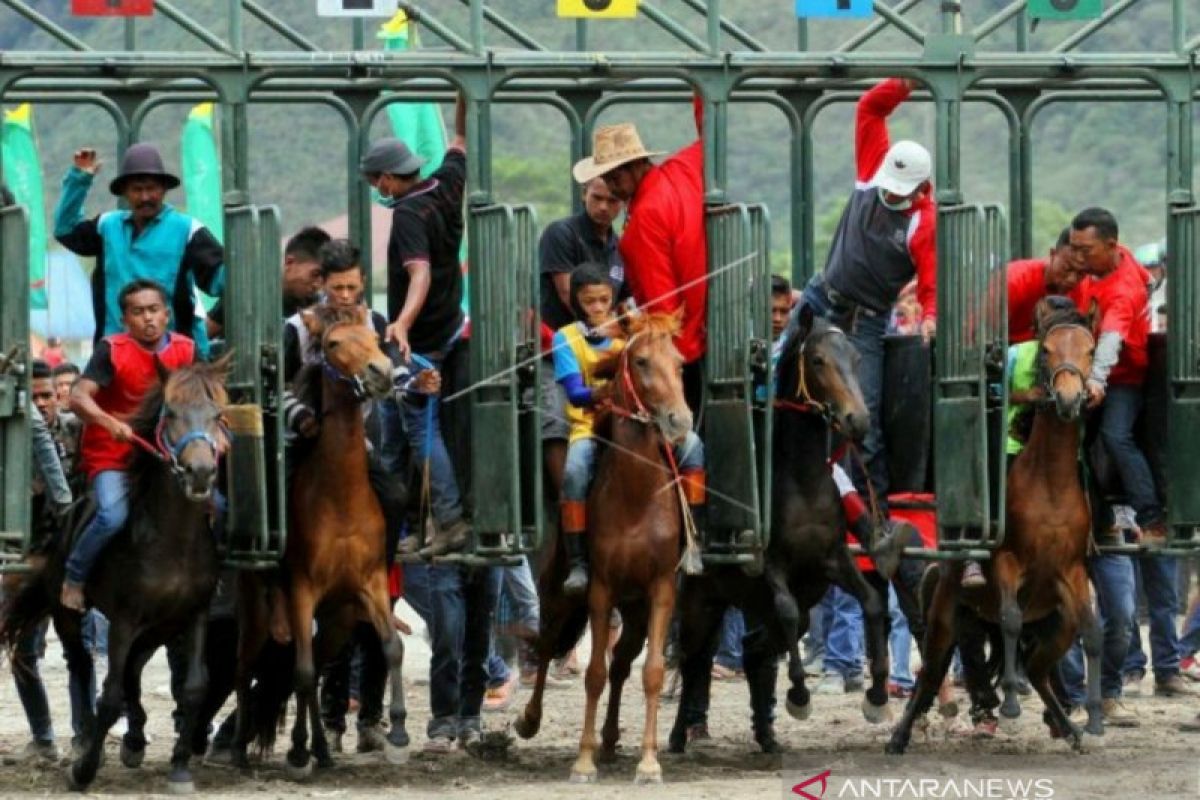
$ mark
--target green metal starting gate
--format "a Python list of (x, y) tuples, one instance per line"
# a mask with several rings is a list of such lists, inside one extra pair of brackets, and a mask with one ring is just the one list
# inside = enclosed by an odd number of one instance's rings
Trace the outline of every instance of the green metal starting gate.
[(709, 207), (706, 213), (709, 280), (707, 314), (706, 384), (702, 437), (705, 444), (708, 488), (708, 521), (704, 557), (709, 563), (750, 563), (756, 550), (766, 548), (770, 527), (771, 405), (756, 400), (756, 386), (765, 386), (771, 392), (770, 264), (769, 215), (765, 205), (731, 204)]
[(468, 231), (471, 321), (469, 386), (454, 389), (470, 401), (471, 450), (469, 483), (473, 499), (473, 540), (463, 555), (450, 555), (445, 559), (481, 563), (510, 563), (540, 546), (544, 518), (539, 404), (523, 402), (524, 389), (537, 386), (540, 367), (536, 214), (530, 205), (490, 204), (468, 208)]
[(1194, 444), (1200, 442), (1200, 207), (1173, 209), (1170, 220), (1168, 252), (1171, 264), (1167, 283), (1169, 336), (1168, 343), (1168, 409), (1167, 420), (1170, 443), (1167, 455), (1168, 520), (1171, 527), (1170, 547), (1191, 550), (1200, 549), (1200, 492), (1195, 491), (1200, 484), (1200, 464)]
[[(938, 222), (938, 325), (935, 360), (934, 409), (934, 463), (940, 546), (950, 550), (997, 547), (1004, 535), (1004, 416), (1008, 392), (1003, 377), (1007, 335), (1006, 291), (995, 291), (997, 271), (1003, 271), (1008, 260), (1007, 226), (1003, 210), (999, 206), (964, 205), (940, 208)], [(998, 383), (1000, 392), (988, 392)]]
[(25, 210), (18, 206), (0, 207), (0, 312), (0, 501), (0, 572), (21, 570), (31, 535), (30, 504), (31, 451), (29, 419), (28, 352), (29, 334), (28, 219)]
[(229, 565), (249, 569), (274, 567), (286, 547), (286, 491), (283, 468), (283, 423), (280, 405), (283, 385), (282, 353), (280, 216), (277, 207), (245, 205), (225, 210), (226, 260), (225, 329), (227, 347), (233, 357), (228, 384), (233, 439), (226, 469), (226, 493), (227, 501), (225, 562)]

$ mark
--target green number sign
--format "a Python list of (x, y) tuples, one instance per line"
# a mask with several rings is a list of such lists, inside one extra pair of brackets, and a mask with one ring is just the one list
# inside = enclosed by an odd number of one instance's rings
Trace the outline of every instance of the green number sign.
[(1103, 12), (1103, 0), (1027, 0), (1027, 11), (1030, 18), (1041, 19), (1087, 19), (1100, 17)]

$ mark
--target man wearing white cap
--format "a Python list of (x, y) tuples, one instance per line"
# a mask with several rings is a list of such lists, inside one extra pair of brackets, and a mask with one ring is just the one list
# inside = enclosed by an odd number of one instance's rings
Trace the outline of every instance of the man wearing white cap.
[[(922, 308), (921, 333), (927, 343), (936, 331), (936, 208), (932, 198), (930, 153), (920, 144), (905, 140), (890, 144), (886, 118), (911, 94), (914, 84), (909, 80), (890, 78), (862, 96), (857, 106), (855, 140), (856, 184), (839, 223), (823, 273), (815, 275), (804, 290), (802, 301), (843, 328), (861, 355), (858, 378), (871, 416), (871, 427), (862, 448), (868, 476), (854, 464), (854, 484), (866, 496), (868, 480), (886, 520), (888, 479), (880, 417), (884, 375), (884, 338), (891, 309), (903, 287), (916, 276), (918, 300)], [(882, 539), (871, 548), (875, 553), (889, 548)], [(892, 526), (885, 522), (884, 535)]]

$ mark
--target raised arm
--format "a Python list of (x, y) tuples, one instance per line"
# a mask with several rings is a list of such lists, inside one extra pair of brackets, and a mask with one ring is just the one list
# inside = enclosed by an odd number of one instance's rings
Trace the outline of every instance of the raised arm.
[(887, 118), (910, 94), (915, 84), (906, 79), (890, 78), (874, 87), (858, 101), (856, 115), (855, 148), (857, 181), (864, 182), (870, 181), (881, 164), (890, 146)]
[(54, 213), (54, 237), (65, 247), (78, 255), (87, 256), (97, 256), (102, 251), (103, 245), (98, 229), (98, 217), (88, 221), (84, 216), (84, 203), (101, 164), (93, 149), (83, 148), (75, 152), (73, 165), (63, 178), (61, 194)]

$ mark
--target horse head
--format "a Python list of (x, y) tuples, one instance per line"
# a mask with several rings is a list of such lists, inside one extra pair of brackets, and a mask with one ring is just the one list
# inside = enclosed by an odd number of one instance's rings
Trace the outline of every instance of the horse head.
[(693, 419), (684, 394), (682, 376), (683, 359), (672, 341), (681, 328), (682, 311), (682, 307), (674, 314), (654, 313), (624, 317), (622, 324), (628, 340), (621, 354), (612, 391), (614, 408), (622, 409), (630, 415), (655, 424), (670, 443), (681, 443), (692, 428)]
[(149, 394), (133, 424), (134, 430), (144, 430), (151, 435), (159, 458), (170, 466), (186, 497), (193, 502), (205, 502), (210, 499), (216, 482), (219, 459), (228, 447), (228, 436), (222, 415), (229, 400), (224, 385), (232, 355), (228, 354), (214, 363), (200, 363), (170, 371), (156, 360), (160, 381), (159, 387)]
[(811, 306), (803, 305), (799, 310), (780, 357), (778, 372), (778, 396), (786, 402), (796, 399), (810, 409), (822, 414), (833, 428), (854, 441), (861, 441), (869, 430), (869, 415), (858, 380), (857, 371), (860, 356), (843, 331), (814, 313)]
[(363, 400), (369, 397), (380, 399), (387, 397), (392, 391), (392, 362), (380, 348), (377, 334), (370, 324), (370, 313), (364, 304), (349, 308), (339, 308), (328, 305), (319, 305), (301, 312), (303, 322), (312, 338), (319, 343), (324, 370), (335, 382), (348, 384), (356, 399)]
[(1053, 404), (1060, 419), (1066, 421), (1078, 419), (1087, 399), (1086, 381), (1090, 374), (1096, 346), (1095, 327), (1098, 320), (1098, 310), (1094, 302), (1088, 317), (1081, 314), (1070, 299), (1062, 296), (1049, 296), (1040, 301), (1035, 310), (1035, 321), (1039, 344), (1038, 360), (1039, 382), (1046, 396), (1045, 402)]

